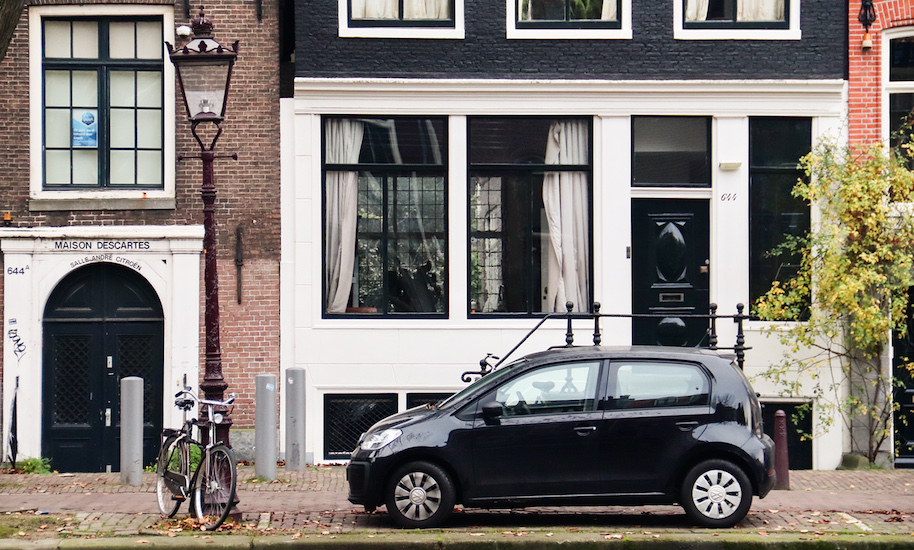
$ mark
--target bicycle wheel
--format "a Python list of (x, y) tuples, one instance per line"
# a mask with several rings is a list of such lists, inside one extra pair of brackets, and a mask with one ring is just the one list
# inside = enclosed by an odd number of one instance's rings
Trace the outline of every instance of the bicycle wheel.
[(216, 529), (225, 521), (234, 505), (237, 477), (235, 456), (231, 449), (223, 445), (217, 445), (205, 451), (195, 476), (196, 481), (193, 488), (193, 504), (194, 512), (206, 530), (211, 531)]
[(183, 436), (173, 435), (165, 439), (157, 460), (156, 475), (156, 489), (158, 505), (162, 514), (168, 517), (174, 517), (181, 504), (187, 497), (187, 489), (190, 470), (187, 440)]

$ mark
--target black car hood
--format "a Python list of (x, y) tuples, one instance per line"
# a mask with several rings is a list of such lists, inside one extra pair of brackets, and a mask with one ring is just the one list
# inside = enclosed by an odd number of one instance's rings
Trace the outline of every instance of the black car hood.
[(438, 409), (432, 406), (426, 405), (416, 407), (403, 412), (392, 415), (374, 424), (366, 433), (379, 431), (390, 428), (400, 428), (420, 421), (437, 413)]

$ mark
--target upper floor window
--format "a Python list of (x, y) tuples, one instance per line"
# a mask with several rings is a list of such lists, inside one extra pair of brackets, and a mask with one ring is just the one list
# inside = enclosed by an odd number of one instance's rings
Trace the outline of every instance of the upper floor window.
[(324, 311), (329, 314), (442, 314), (446, 312), (446, 174), (446, 122), (444, 118), (399, 117), (395, 118), (325, 118), (324, 126)]
[(340, 37), (415, 38), (463, 38), (463, 0), (339, 0), (340, 19)]
[(674, 0), (676, 26), (673, 33), (677, 39), (730, 39), (741, 40), (764, 39), (800, 39), (799, 18), (799, 0)]
[(164, 184), (164, 151), (163, 24), (161, 18), (44, 18), (42, 31), (43, 119), (43, 189), (127, 188), (162, 189)]
[(471, 313), (515, 313), (530, 314), (565, 310), (566, 301), (572, 301), (576, 311), (587, 311), (591, 302), (592, 209), (591, 204), (592, 155), (591, 150), (591, 118), (478, 117), (469, 119), (469, 292)]
[(514, 38), (609, 39), (613, 38), (624, 39), (631, 39), (631, 0), (507, 0), (508, 27), (507, 38)]

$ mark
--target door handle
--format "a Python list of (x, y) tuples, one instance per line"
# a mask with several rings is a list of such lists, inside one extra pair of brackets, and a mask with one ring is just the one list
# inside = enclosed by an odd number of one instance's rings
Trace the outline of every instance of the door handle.
[(105, 424), (106, 428), (111, 426), (112, 409), (110, 408), (106, 408), (104, 413), (105, 417)]
[(695, 429), (700, 424), (696, 421), (685, 421), (681, 422), (677, 422), (676, 425), (681, 431), (689, 431)]
[(591, 433), (596, 431), (596, 426), (580, 426), (573, 429), (579, 436), (586, 436)]

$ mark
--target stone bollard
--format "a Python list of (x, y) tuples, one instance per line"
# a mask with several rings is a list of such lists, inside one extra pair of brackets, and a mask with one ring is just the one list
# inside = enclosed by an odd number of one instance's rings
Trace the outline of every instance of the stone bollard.
[(120, 420), (120, 479), (122, 484), (134, 486), (140, 486), (142, 482), (143, 464), (142, 466), (143, 444), (143, 379), (138, 377), (126, 377), (121, 379), (120, 386), (120, 403), (121, 407)]
[(273, 482), (277, 476), (277, 456), (276, 452), (277, 424), (277, 407), (276, 376), (272, 374), (260, 374), (255, 377), (255, 474), (260, 477)]
[(790, 490), (789, 475), (789, 458), (787, 444), (787, 430), (786, 413), (782, 410), (777, 410), (775, 414), (775, 463), (774, 465), (777, 478), (776, 484), (774, 488), (778, 490)]
[(286, 370), (285, 402), (286, 408), (286, 417), (285, 421), (286, 437), (285, 468), (289, 471), (304, 471), (306, 466), (305, 429), (305, 368), (293, 367)]

